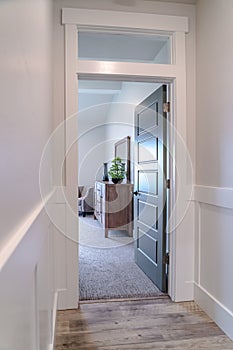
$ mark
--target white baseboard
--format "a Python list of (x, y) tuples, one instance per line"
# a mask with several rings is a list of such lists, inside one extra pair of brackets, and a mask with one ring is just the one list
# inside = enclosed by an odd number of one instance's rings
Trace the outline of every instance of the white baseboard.
[(233, 340), (233, 314), (231, 311), (215, 298), (207, 291), (202, 287), (196, 284), (194, 284), (194, 299), (197, 303), (222, 330)]
[(58, 292), (55, 292), (54, 294), (54, 298), (52, 314), (52, 341), (50, 345), (48, 350), (54, 350), (55, 348), (55, 341), (56, 325), (57, 308), (58, 300)]

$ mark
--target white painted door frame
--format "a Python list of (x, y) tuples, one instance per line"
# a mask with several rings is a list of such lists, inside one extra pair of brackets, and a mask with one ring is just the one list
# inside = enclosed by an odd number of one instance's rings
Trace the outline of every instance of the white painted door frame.
[[(172, 119), (177, 132), (186, 144), (186, 62), (185, 35), (188, 31), (188, 19), (185, 17), (156, 15), (152, 14), (132, 13), (109, 11), (91, 10), (64, 8), (62, 12), (62, 22), (65, 26), (65, 72), (66, 80), (65, 93), (66, 119), (78, 112), (78, 77), (87, 77), (99, 79), (124, 80), (171, 83), (172, 89)], [(120, 62), (78, 60), (78, 29), (85, 28), (103, 28), (108, 31), (115, 29), (126, 31), (154, 32), (172, 35), (172, 64), (156, 64)], [(175, 213), (172, 217), (172, 224), (175, 229), (169, 234), (170, 258), (168, 291), (172, 301), (193, 300), (193, 283), (183, 279), (183, 274), (185, 267), (182, 258), (185, 254), (185, 247), (182, 241), (182, 237), (185, 231), (189, 229), (185, 223), (177, 225), (179, 210), (175, 209)], [(180, 182), (187, 183), (186, 172), (186, 165), (181, 148), (178, 143), (176, 136), (172, 133), (172, 153), (176, 163), (172, 165), (173, 171), (171, 185), (171, 193), (170, 197), (171, 207), (174, 207), (177, 196), (178, 181), (175, 177), (175, 167), (179, 169)], [(72, 169), (77, 168), (77, 160), (71, 159), (66, 161), (66, 174), (72, 173)], [(68, 261), (67, 274), (74, 276), (74, 271), (77, 271), (77, 261)], [(73, 297), (78, 294), (77, 287), (71, 293)], [(77, 187), (77, 182), (72, 184), (75, 192)], [(184, 202), (190, 199), (184, 197)], [(78, 276), (76, 282), (78, 287)]]

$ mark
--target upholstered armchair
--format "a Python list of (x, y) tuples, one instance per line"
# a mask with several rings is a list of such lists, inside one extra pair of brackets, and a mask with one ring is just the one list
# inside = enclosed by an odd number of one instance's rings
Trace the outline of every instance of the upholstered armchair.
[(86, 192), (83, 196), (78, 198), (78, 208), (79, 214), (82, 214), (84, 218), (85, 217), (87, 213), (93, 213), (94, 211), (94, 189), (93, 187), (89, 187)]

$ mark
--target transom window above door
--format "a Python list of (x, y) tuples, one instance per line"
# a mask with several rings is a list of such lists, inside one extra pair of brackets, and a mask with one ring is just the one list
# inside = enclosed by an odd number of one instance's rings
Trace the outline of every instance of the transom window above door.
[(78, 32), (78, 58), (82, 60), (96, 60), (107, 61), (130, 62), (152, 63), (163, 64), (171, 64), (171, 37), (168, 35), (162, 35), (147, 33), (124, 33), (117, 31), (115, 32), (82, 30)]

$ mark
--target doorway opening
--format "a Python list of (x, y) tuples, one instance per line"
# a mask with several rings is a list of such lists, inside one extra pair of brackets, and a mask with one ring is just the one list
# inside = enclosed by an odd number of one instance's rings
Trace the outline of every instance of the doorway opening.
[[(173, 301), (188, 300), (193, 298), (193, 286), (192, 279), (186, 276), (192, 276), (192, 262), (193, 256), (192, 243), (186, 244), (192, 237), (189, 227), (189, 220), (183, 220), (190, 198), (191, 189), (187, 180), (187, 175), (192, 173), (189, 163), (189, 158), (186, 145), (187, 141), (186, 125), (187, 121), (186, 58), (186, 35), (189, 31), (188, 17), (136, 13), (132, 14), (127, 12), (121, 17), (117, 11), (106, 11), (94, 10), (62, 8), (62, 22), (65, 32), (65, 120), (68, 125), (71, 117), (76, 115), (78, 109), (77, 88), (77, 79), (87, 79), (120, 80), (171, 83), (172, 121), (177, 130), (171, 131), (171, 148), (172, 154), (170, 203), (171, 207), (168, 231), (173, 233), (169, 235), (170, 257), (168, 293)], [(170, 42), (167, 46), (168, 50), (163, 50), (163, 54), (167, 51), (171, 58), (167, 61), (153, 60), (153, 55), (150, 61), (141, 57), (134, 61), (132, 55), (128, 57), (111, 56), (108, 61), (103, 55), (94, 56), (89, 51), (80, 56), (79, 33), (88, 30), (92, 32), (104, 33), (125, 34), (141, 34), (145, 37), (150, 34), (167, 36)], [(74, 256), (78, 254), (73, 241), (72, 247), (64, 259), (64, 263), (67, 283), (64, 290), (64, 304), (74, 308), (77, 301), (77, 281), (73, 279), (78, 276), (77, 261)], [(67, 197), (74, 205), (74, 194), (77, 188), (76, 174), (77, 166), (76, 148), (72, 149), (66, 159), (64, 179), (64, 185), (68, 184), (73, 191), (67, 191)], [(75, 122), (72, 126), (73, 133), (64, 135), (66, 140), (65, 151), (69, 149), (74, 142), (72, 135), (77, 135), (76, 128), (77, 126)], [(72, 231), (72, 236), (77, 236), (76, 217), (74, 219), (66, 220), (66, 231)], [(183, 255), (187, 257), (189, 263), (183, 266)], [(126, 50), (132, 41), (128, 40), (125, 46)], [(108, 41), (104, 40), (108, 51), (109, 47)], [(146, 50), (137, 50), (137, 52), (146, 52)], [(177, 169), (179, 169), (179, 180), (177, 176)], [(149, 49), (154, 46), (149, 44)], [(136, 52), (130, 49), (130, 53)], [(114, 49), (118, 48), (114, 44)]]
[[(161, 213), (157, 204), (152, 202), (157, 199), (160, 193), (153, 192), (158, 186), (158, 161), (161, 156), (159, 149), (159, 139), (153, 139), (159, 114), (164, 117), (164, 106), (162, 101), (162, 110), (159, 111), (156, 104), (142, 105), (162, 88), (162, 83), (135, 82), (129, 81), (79, 80), (78, 99), (79, 103), (78, 124), (78, 174), (79, 194), (78, 205), (79, 217), (79, 300), (126, 299), (160, 297), (166, 295), (167, 289), (168, 261), (164, 258), (169, 249), (165, 229), (165, 221), (168, 215), (168, 195), (163, 202)], [(121, 184), (114, 185), (108, 172), (116, 155), (120, 157), (125, 165), (125, 175)], [(159, 272), (151, 271), (151, 267), (160, 265), (160, 277), (167, 281), (162, 286), (152, 275)], [(162, 228), (163, 245), (158, 244), (158, 225), (162, 216), (164, 224)], [(169, 176), (169, 157), (164, 157), (164, 169)], [(118, 208), (112, 214), (112, 203)], [(138, 252), (148, 259), (143, 262)], [(129, 226), (122, 222), (124, 214)], [(141, 113), (139, 118), (137, 112), (139, 105)], [(143, 125), (137, 125), (138, 120), (143, 121)], [(125, 152), (126, 142), (129, 149)], [(170, 143), (167, 137), (166, 147)], [(165, 187), (164, 174), (162, 180)], [(163, 191), (168, 192), (164, 186)], [(153, 165), (149, 170), (148, 165)], [(169, 91), (169, 85), (165, 85)], [(139, 134), (134, 130), (140, 130)], [(169, 130), (165, 131), (168, 136)], [(121, 208), (117, 207), (120, 202)]]

